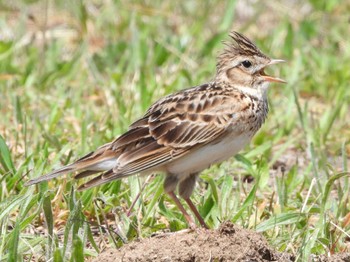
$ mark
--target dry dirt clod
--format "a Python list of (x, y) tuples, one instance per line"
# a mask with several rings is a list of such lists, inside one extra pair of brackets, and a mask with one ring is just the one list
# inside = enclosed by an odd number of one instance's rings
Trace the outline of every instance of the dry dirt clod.
[(225, 261), (236, 261), (234, 262), (249, 261), (263, 262), (274, 261), (288, 262), (294, 260), (293, 255), (278, 252), (269, 246), (267, 242), (262, 235), (252, 231), (243, 229), (229, 222), (225, 222), (216, 230), (198, 230), (186, 232), (179, 234), (168, 234), (163, 237), (159, 237), (144, 239), (138, 242), (134, 242), (125, 245), (119, 249), (109, 249), (101, 254), (94, 260), (95, 262), (104, 261), (118, 261), (129, 262), (134, 261), (143, 262), (150, 261), (154, 262), (173, 261), (179, 262), (216, 261), (224, 262)]

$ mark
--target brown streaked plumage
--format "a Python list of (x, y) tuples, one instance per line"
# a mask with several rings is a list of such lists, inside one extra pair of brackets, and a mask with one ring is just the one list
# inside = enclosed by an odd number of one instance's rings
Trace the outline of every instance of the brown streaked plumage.
[(218, 59), (216, 76), (212, 82), (178, 92), (167, 96), (159, 100), (151, 106), (143, 117), (132, 124), (128, 131), (110, 143), (104, 145), (73, 163), (38, 178), (28, 181), (27, 186), (54, 178), (66, 173), (77, 172), (74, 178), (79, 179), (99, 174), (80, 186), (78, 190), (83, 190), (118, 179), (139, 173), (144, 174), (155, 172), (163, 172), (167, 175), (164, 184), (165, 191), (169, 194), (184, 215), (190, 226), (194, 227), (193, 221), (181, 204), (174, 193), (178, 185), (179, 194), (184, 198), (203, 227), (207, 226), (190, 199), (198, 174), (211, 165), (225, 160), (234, 155), (246, 145), (264, 122), (268, 111), (267, 97), (266, 93), (270, 82), (285, 82), (278, 78), (267, 76), (264, 72), (265, 67), (283, 61), (270, 59), (259, 50), (249, 39), (234, 31), (230, 36), (233, 41), (227, 44), (225, 49)]

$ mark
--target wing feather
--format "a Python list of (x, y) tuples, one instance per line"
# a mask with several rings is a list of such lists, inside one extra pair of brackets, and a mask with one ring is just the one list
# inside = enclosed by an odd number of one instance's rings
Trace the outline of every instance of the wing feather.
[[(118, 159), (118, 165), (113, 169), (113, 173), (108, 174), (106, 177), (123, 174), (123, 176), (159, 168), (163, 165), (173, 160), (186, 155), (189, 151), (195, 147), (200, 147), (213, 141), (223, 134), (231, 123), (231, 119), (222, 117), (222, 112), (216, 108), (220, 107), (219, 101), (228, 101), (230, 93), (223, 93), (223, 89), (216, 89), (209, 85), (205, 85), (196, 88), (187, 90), (181, 93), (166, 97), (160, 100), (149, 108), (145, 116), (131, 125), (129, 131), (121, 137), (115, 140), (111, 146), (114, 150), (118, 149), (122, 151)], [(234, 104), (226, 103), (234, 111), (238, 109)]]

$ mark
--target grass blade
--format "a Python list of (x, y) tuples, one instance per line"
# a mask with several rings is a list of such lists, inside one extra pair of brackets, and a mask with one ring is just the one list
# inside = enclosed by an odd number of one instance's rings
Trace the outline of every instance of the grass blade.
[(305, 215), (302, 213), (286, 213), (274, 216), (269, 219), (262, 222), (258, 225), (256, 227), (256, 231), (258, 232), (262, 232), (284, 225), (294, 224), (301, 221), (303, 219), (305, 219)]
[(6, 172), (12, 172), (14, 175), (15, 171), (15, 168), (12, 160), (11, 157), (10, 151), (3, 137), (0, 134), (0, 162)]

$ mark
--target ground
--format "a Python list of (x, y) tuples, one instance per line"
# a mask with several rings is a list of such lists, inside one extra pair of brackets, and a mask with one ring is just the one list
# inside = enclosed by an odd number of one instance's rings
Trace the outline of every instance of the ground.
[[(209, 261), (232, 261), (259, 262), (278, 261), (283, 262), (296, 261), (295, 256), (285, 252), (279, 252), (269, 245), (267, 241), (262, 235), (251, 230), (244, 229), (230, 222), (224, 222), (219, 229), (215, 230), (198, 229), (194, 231), (187, 230), (171, 233), (158, 234), (152, 237), (136, 241), (125, 245), (119, 249), (111, 248), (102, 252), (93, 262), (103, 261), (108, 262), (120, 261), (127, 262), (170, 262), (174, 261), (181, 262)], [(326, 255), (310, 257), (309, 261), (318, 262), (350, 262), (350, 253), (342, 253), (327, 257)]]
[[(296, 261), (295, 257), (288, 253), (279, 252), (269, 245), (267, 241), (262, 235), (251, 230), (247, 230), (235, 225), (230, 222), (225, 222), (216, 230), (199, 229), (195, 231), (187, 230), (173, 233), (156, 235), (152, 237), (136, 241), (125, 245), (119, 249), (110, 248), (102, 252), (93, 262), (98, 262), (102, 261), (107, 262), (121, 261), (126, 262), (181, 262), (212, 261), (261, 262), (276, 261), (283, 262)], [(324, 255), (320, 256), (313, 256), (307, 261), (320, 262), (350, 262), (350, 253), (341, 253), (328, 256)]]
[(121, 261), (130, 262), (135, 261), (144, 262), (157, 261), (161, 262), (170, 261), (186, 262), (197, 261), (254, 261), (258, 262), (273, 261), (294, 261), (293, 256), (287, 253), (281, 253), (276, 251), (270, 246), (262, 235), (250, 230), (245, 230), (237, 226), (230, 222), (225, 222), (216, 230), (199, 229), (194, 231), (188, 231), (157, 235), (153, 237), (133, 242), (118, 249), (109, 249), (103, 252), (94, 262), (103, 261)]

